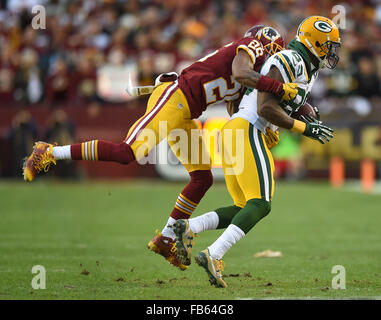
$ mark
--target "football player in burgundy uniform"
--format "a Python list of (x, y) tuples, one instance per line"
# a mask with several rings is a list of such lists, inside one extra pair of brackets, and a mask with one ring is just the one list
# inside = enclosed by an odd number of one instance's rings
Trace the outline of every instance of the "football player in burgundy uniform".
[[(110, 161), (126, 164), (141, 159), (162, 140), (166, 138), (170, 146), (189, 173), (190, 181), (177, 198), (174, 208), (163, 230), (148, 243), (149, 249), (164, 256), (172, 264), (183, 270), (188, 268), (177, 259), (175, 252), (175, 235), (171, 227), (176, 220), (189, 218), (202, 198), (213, 182), (209, 155), (202, 140), (201, 131), (194, 120), (211, 104), (221, 101), (226, 101), (229, 114), (234, 112), (234, 101), (238, 100), (245, 86), (268, 92), (287, 100), (292, 100), (298, 92), (296, 83), (284, 83), (259, 74), (260, 69), (267, 57), (283, 49), (283, 39), (275, 29), (261, 25), (249, 29), (244, 38), (230, 43), (199, 60), (184, 70), (177, 79), (159, 83), (150, 96), (145, 114), (131, 127), (125, 140), (119, 144), (101, 140), (96, 140), (65, 146), (58, 146), (43, 142), (36, 142), (33, 152), (24, 164), (24, 179), (31, 182), (41, 170), (47, 171), (51, 163), (56, 164), (56, 160), (67, 159), (79, 160)], [(186, 133), (186, 153), (178, 144), (179, 130)]]

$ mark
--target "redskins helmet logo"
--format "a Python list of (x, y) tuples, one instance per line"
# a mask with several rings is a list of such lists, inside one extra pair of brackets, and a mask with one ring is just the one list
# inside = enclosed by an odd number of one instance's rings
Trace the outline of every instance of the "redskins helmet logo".
[(280, 37), (280, 35), (276, 30), (271, 27), (266, 27), (262, 29), (262, 35), (266, 37), (268, 39), (272, 41), (274, 41)]
[(318, 30), (325, 33), (328, 33), (332, 31), (332, 28), (330, 24), (324, 21), (320, 21), (322, 20), (318, 21), (317, 20), (314, 24), (314, 27)]

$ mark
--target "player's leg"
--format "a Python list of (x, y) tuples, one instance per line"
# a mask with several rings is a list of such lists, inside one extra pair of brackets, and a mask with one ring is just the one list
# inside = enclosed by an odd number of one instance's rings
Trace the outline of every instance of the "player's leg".
[[(230, 161), (225, 162), (224, 150), (222, 149), (223, 168), (224, 170), (226, 184), (229, 192), (232, 197), (234, 204), (233, 206), (220, 208), (215, 210), (190, 219), (182, 218), (176, 221), (174, 225), (174, 231), (177, 237), (176, 248), (176, 252), (177, 256), (182, 263), (186, 264), (190, 263), (192, 247), (193, 247), (193, 239), (196, 234), (208, 230), (212, 230), (224, 228), (228, 226), (235, 215), (241, 208), (245, 206), (246, 200), (239, 186), (235, 175), (226, 175), (227, 167), (231, 168)], [(223, 138), (222, 140), (222, 147), (223, 145)]]
[(213, 176), (211, 170), (197, 170), (189, 172), (190, 180), (181, 192), (176, 200), (175, 205), (165, 226), (162, 232), (166, 235), (174, 239), (176, 237), (173, 231), (172, 225), (179, 219), (189, 219), (192, 214), (207, 191), (213, 183)]
[[(234, 170), (234, 166), (237, 165), (236, 156), (243, 157), (243, 154), (245, 146), (243, 141), (240, 136), (236, 136), (231, 127), (233, 122), (229, 121), (224, 127), (221, 132), (222, 162), (224, 173), (225, 181), (228, 191), (232, 198), (235, 205), (217, 209), (214, 211), (189, 219), (189, 226), (194, 233), (199, 233), (208, 230), (225, 228), (231, 221), (238, 211), (246, 205), (246, 199), (244, 193), (243, 193), (239, 184)], [(228, 132), (231, 136), (225, 140), (225, 132)], [(236, 150), (240, 150), (240, 151), (238, 156)], [(233, 154), (232, 154), (231, 150), (235, 150)], [(244, 165), (240, 162), (240, 166)]]
[[(40, 141), (35, 144), (32, 154), (25, 160), (23, 169), (24, 179), (27, 181), (32, 181), (36, 175), (43, 171), (48, 171), (50, 165), (55, 164), (57, 160), (79, 160), (102, 161), (110, 161), (127, 164), (136, 160), (135, 152), (132, 146), (133, 144), (127, 141), (116, 143), (99, 139), (65, 146), (58, 146)], [(146, 127), (164, 107), (165, 103), (177, 89), (177, 83), (166, 83), (155, 89), (148, 101), (146, 113), (133, 125), (131, 129), (139, 128), (135, 131), (131, 130), (129, 132), (134, 134), (131, 140), (135, 141), (142, 129)], [(153, 148), (156, 139), (152, 139), (154, 142), (147, 146), (147, 148)]]
[(245, 130), (244, 144), (245, 150), (244, 166), (243, 170), (236, 170), (236, 177), (239, 185), (247, 201), (244, 207), (236, 213), (224, 233), (209, 248), (212, 257), (220, 260), (227, 250), (246, 234), (262, 219), (271, 211), (271, 203), (274, 187), (273, 173), (274, 171), (273, 159), (271, 153), (268, 149), (264, 140), (263, 134), (247, 121), (243, 119), (237, 118), (235, 124), (237, 128), (241, 128)]
[[(171, 98), (165, 101), (165, 108), (155, 116), (156, 120), (147, 126), (144, 130), (148, 130), (148, 134), (138, 133), (142, 126), (139, 123), (131, 129), (125, 142), (130, 143), (137, 160), (148, 153), (149, 150), (161, 140), (168, 137), (171, 131), (181, 128), (186, 127), (186, 123), (191, 122), (189, 107), (185, 97), (181, 90), (177, 90), (173, 94)], [(159, 232), (148, 244), (148, 248), (156, 253), (158, 253), (167, 259), (172, 264), (183, 270), (187, 267), (179, 262), (175, 253), (175, 239), (172, 228), (168, 234), (168, 228), (164, 228), (163, 232)], [(201, 194), (200, 197), (205, 193), (205, 181), (210, 181), (211, 177), (208, 172), (205, 179), (205, 172), (191, 172), (191, 183), (182, 193), (178, 200), (182, 204), (181, 207), (189, 211), (193, 210), (197, 203), (193, 201), (195, 199), (189, 194), (196, 193)], [(148, 139), (140, 139), (140, 137), (149, 136), (149, 129), (154, 132), (158, 132), (156, 141)], [(165, 130), (161, 129), (164, 124)], [(138, 134), (141, 136), (136, 136)]]
[(57, 160), (78, 160), (101, 161), (111, 161), (126, 164), (134, 161), (135, 159), (133, 152), (130, 146), (124, 143), (117, 143), (101, 140), (94, 140), (65, 146), (58, 146), (40, 141), (35, 143), (32, 154), (24, 161), (23, 171), (24, 179), (29, 182), (33, 180), (37, 174), (44, 170), (46, 172), (53, 163), (55, 165)]
[(213, 183), (213, 176), (211, 170), (211, 159), (203, 140), (202, 131), (194, 120), (186, 120), (181, 123), (181, 128), (173, 130), (168, 134), (168, 142), (173, 152), (184, 166), (189, 173), (190, 179), (188, 183), (179, 195), (176, 201), (167, 223), (163, 230), (163, 234), (170, 237), (175, 238), (172, 226), (175, 221), (179, 219), (188, 219), (192, 214), (207, 191)]
[[(218, 263), (229, 249), (242, 238), (264, 217), (271, 211), (271, 201), (273, 193), (273, 173), (274, 169), (272, 157), (263, 139), (263, 135), (248, 122), (243, 119), (238, 118), (233, 120), (230, 125), (235, 128), (244, 130), (244, 168), (235, 166), (233, 173), (236, 177), (239, 187), (247, 200), (245, 206), (236, 213), (229, 222), (229, 216), (225, 222), (228, 226), (221, 236), (210, 246), (196, 257), (196, 261), (206, 270), (212, 283), (217, 286), (226, 286), (221, 277), (221, 273), (211, 274), (210, 266)], [(224, 148), (227, 146), (225, 142)], [(228, 173), (226, 169), (225, 175)]]
[(137, 161), (148, 155), (149, 151), (153, 149), (159, 142), (167, 137), (167, 132), (172, 128), (176, 128), (181, 125), (182, 121), (191, 115), (185, 97), (177, 86), (177, 82), (166, 82), (155, 88), (149, 99), (146, 113), (131, 127), (124, 142), (132, 147), (131, 148)]
[[(222, 162), (226, 185), (229, 193), (233, 199), (234, 205), (217, 209), (197, 217), (190, 219), (188, 224), (189, 228), (196, 233), (208, 230), (226, 228), (237, 213), (246, 203), (245, 197), (238, 183), (238, 181), (234, 172), (234, 168), (237, 164), (236, 158), (242, 155), (242, 151), (237, 153), (236, 150), (243, 147), (242, 141), (238, 136), (238, 140), (232, 125), (235, 122), (229, 121), (223, 128), (221, 133)], [(208, 248), (199, 253), (195, 258), (197, 264), (204, 268), (209, 278), (210, 283), (218, 287), (226, 287), (227, 285), (222, 276), (222, 272), (224, 268), (224, 263), (221, 259), (217, 259), (211, 256)], [(181, 261), (181, 256), (178, 257)]]
[[(169, 127), (167, 140), (172, 150), (188, 171), (190, 176), (190, 181), (181, 192), (177, 198), (173, 209), (161, 233), (149, 242), (149, 248), (153, 247), (159, 241), (176, 242), (176, 236), (174, 232), (173, 225), (176, 220), (189, 218), (206, 192), (213, 183), (213, 177), (211, 171), (210, 157), (202, 140), (202, 135), (200, 129), (195, 121), (188, 118), (184, 120), (177, 128)], [(188, 247), (193, 246), (193, 236), (190, 234), (186, 234), (188, 241)], [(189, 266), (189, 263), (184, 264)]]
[[(159, 134), (159, 126), (160, 120), (170, 120), (174, 123), (185, 115), (175, 113), (174, 117), (168, 117), (171, 112), (164, 112), (167, 103), (178, 89), (176, 82), (170, 82), (159, 86), (154, 90), (149, 99), (147, 106), (146, 112), (131, 128), (125, 141), (118, 143), (102, 140), (95, 140), (64, 146), (58, 146), (39, 141), (35, 145), (32, 154), (25, 160), (23, 172), (25, 181), (32, 181), (36, 175), (43, 170), (47, 172), (51, 164), (56, 164), (56, 160), (69, 160), (110, 161), (125, 164), (138, 160), (157, 144), (160, 139)], [(152, 132), (151, 139), (144, 140), (144, 133)], [(145, 150), (142, 152), (138, 151)]]
[[(180, 219), (188, 219), (192, 214), (207, 191), (211, 186), (213, 182), (213, 176), (211, 170), (211, 160), (203, 139), (202, 132), (195, 121), (189, 119), (182, 122), (181, 127), (169, 132), (167, 140), (172, 150), (184, 166), (189, 173), (190, 177), (190, 181), (181, 192), (176, 200), (174, 207), (167, 222), (162, 231), (162, 234), (173, 239), (178, 241), (176, 247), (182, 251), (187, 251), (187, 257), (182, 260), (183, 264), (190, 265), (191, 250), (194, 243), (194, 235), (185, 228), (177, 228), (178, 234), (175, 234), (175, 230), (174, 223)], [(177, 247), (178, 243), (181, 247)]]
[[(241, 228), (246, 234), (262, 219), (271, 211), (271, 203), (274, 192), (274, 164), (272, 155), (265, 142), (263, 133), (262, 133), (251, 125), (250, 131), (252, 134), (250, 135), (251, 149), (255, 160), (256, 170), (249, 175), (241, 175), (237, 177), (247, 200), (246, 206), (236, 214), (231, 223)], [(253, 180), (254, 178), (258, 181), (256, 187), (253, 186), (252, 181), (249, 177), (250, 175)]]
[(235, 215), (242, 207), (235, 205), (231, 206), (223, 207), (190, 219), (180, 219), (175, 222), (173, 228), (177, 238), (176, 247), (176, 253), (178, 258), (183, 264), (188, 265), (190, 264), (192, 253), (192, 249), (194, 245), (194, 237), (196, 237), (198, 233), (208, 230), (213, 230), (225, 228), (228, 226)]

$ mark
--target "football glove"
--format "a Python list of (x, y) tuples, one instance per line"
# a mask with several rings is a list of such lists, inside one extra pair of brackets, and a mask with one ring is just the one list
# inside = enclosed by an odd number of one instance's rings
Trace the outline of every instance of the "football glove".
[(277, 129), (275, 132), (269, 128), (267, 126), (266, 130), (265, 141), (268, 148), (270, 149), (274, 147), (278, 144), (280, 139), (279, 136), (279, 132)]
[(322, 124), (322, 121), (317, 120), (314, 118), (308, 115), (300, 117), (302, 121), (306, 123), (306, 127), (304, 133), (302, 134), (312, 139), (317, 140), (322, 144), (326, 143), (324, 142), (329, 142), (332, 137), (333, 139), (333, 134), (334, 130)]
[(282, 95), (282, 100), (286, 100), (289, 101), (294, 99), (298, 93), (298, 84), (296, 83), (283, 83), (282, 86), (282, 92), (281, 97)]

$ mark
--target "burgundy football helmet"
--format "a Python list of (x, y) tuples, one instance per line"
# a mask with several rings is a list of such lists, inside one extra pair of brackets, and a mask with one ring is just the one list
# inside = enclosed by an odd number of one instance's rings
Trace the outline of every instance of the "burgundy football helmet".
[(285, 44), (283, 39), (279, 32), (276, 29), (269, 26), (261, 25), (256, 25), (247, 30), (244, 37), (253, 37), (259, 40), (262, 44), (267, 54), (271, 56), (277, 52), (284, 50), (284, 46)]

